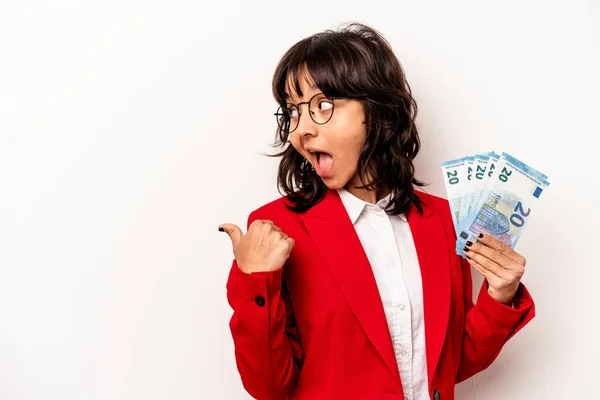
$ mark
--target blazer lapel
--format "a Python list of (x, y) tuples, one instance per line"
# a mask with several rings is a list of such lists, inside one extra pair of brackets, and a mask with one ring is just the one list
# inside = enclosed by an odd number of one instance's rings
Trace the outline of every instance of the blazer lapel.
[[(308, 232), (325, 261), (327, 266), (362, 328), (396, 381), (400, 384), (400, 377), (384, 310), (370, 263), (337, 191), (329, 188), (324, 198), (309, 210), (299, 215)], [(414, 240), (422, 275), (426, 334), (426, 348), (428, 376), (430, 385), (444, 340), (448, 321), (450, 301), (450, 277), (448, 267), (449, 251), (440, 218), (430, 218), (434, 213), (430, 205), (424, 205), (424, 215), (420, 215), (412, 204), (407, 217)]]
[(428, 383), (430, 388), (444, 342), (449, 321), (451, 298), (451, 284), (449, 250), (448, 243), (444, 227), (440, 216), (432, 204), (433, 198), (416, 191), (420, 198), (428, 203), (423, 206), (423, 215), (419, 214), (415, 206), (411, 204), (411, 209), (407, 217), (413, 238), (421, 271), (423, 292), (427, 368), (428, 374)]
[(401, 383), (392, 343), (383, 307), (375, 279), (369, 261), (351, 221), (336, 190), (328, 189), (324, 199), (303, 214), (299, 214), (308, 232), (321, 254), (334, 279), (367, 336), (375, 348), (397, 383)]

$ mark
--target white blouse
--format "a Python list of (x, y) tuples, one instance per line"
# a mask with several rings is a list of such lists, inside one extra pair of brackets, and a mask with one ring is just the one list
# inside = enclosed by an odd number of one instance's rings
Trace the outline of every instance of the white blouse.
[(420, 269), (411, 231), (405, 214), (393, 216), (387, 215), (384, 209), (393, 194), (390, 194), (373, 205), (358, 198), (344, 189), (337, 189), (338, 193), (354, 226), (372, 268), (384, 308), (397, 362), (404, 393), (405, 400), (429, 400), (426, 358), (422, 284)]

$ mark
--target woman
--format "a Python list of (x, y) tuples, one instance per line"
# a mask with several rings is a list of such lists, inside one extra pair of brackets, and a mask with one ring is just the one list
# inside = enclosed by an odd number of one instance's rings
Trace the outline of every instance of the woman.
[[(401, 66), (387, 41), (376, 31), (361, 24), (351, 24), (337, 32), (326, 31), (299, 41), (284, 55), (276, 69), (273, 81), (273, 93), (280, 107), (277, 112), (279, 146), (291, 143), (280, 154), (278, 183), (286, 195), (249, 213), (246, 235), (234, 224), (220, 224), (219, 230), (227, 232), (233, 243), (234, 258), (227, 284), (227, 298), (234, 311), (230, 324), (239, 374), (248, 393), (258, 399), (454, 399), (454, 385), (488, 367), (498, 355), (505, 342), (535, 316), (532, 298), (521, 282), (526, 258), (487, 235), (464, 248), (466, 259), (455, 255), (455, 236), (448, 201), (412, 188), (426, 185), (414, 178), (413, 160), (421, 147), (415, 121), (417, 107)], [(473, 305), (470, 264), (486, 278)]]

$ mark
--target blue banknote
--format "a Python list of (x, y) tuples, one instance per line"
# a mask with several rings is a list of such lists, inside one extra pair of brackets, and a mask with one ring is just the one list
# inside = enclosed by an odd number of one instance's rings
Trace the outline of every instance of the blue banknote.
[(467, 157), (462, 157), (457, 159), (446, 161), (441, 164), (447, 196), (450, 206), (455, 231), (457, 231), (460, 218), (461, 202), (466, 187), (467, 175)]
[(479, 233), (490, 235), (505, 243), (510, 247), (514, 248), (532, 214), (532, 210), (549, 183), (545, 175), (506, 153), (502, 153), (502, 157), (496, 166), (495, 172), (490, 178), (479, 196), (477, 203), (472, 208), (472, 213), (460, 224), (457, 232), (456, 253), (464, 257), (463, 248), (467, 240), (476, 241)]

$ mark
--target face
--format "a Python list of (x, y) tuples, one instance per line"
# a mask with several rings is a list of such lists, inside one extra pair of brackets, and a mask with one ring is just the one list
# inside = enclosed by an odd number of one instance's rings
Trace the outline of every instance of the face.
[[(290, 134), (289, 139), (292, 145), (315, 169), (328, 188), (333, 189), (339, 189), (348, 186), (361, 185), (357, 171), (358, 159), (366, 140), (365, 112), (361, 102), (355, 99), (334, 99), (334, 113), (327, 123), (322, 125), (315, 123), (308, 114), (308, 104), (301, 104), (300, 109), (300, 117), (298, 127)], [(322, 92), (318, 87), (311, 87), (313, 83), (309, 74), (299, 74), (299, 82), (303, 97), (301, 98), (294, 92), (292, 80), (288, 77), (287, 102), (296, 104), (300, 102), (309, 101), (313, 95)], [(310, 148), (331, 154), (331, 160), (322, 155), (317, 159), (317, 155), (309, 152)], [(356, 192), (348, 187), (349, 192)]]

